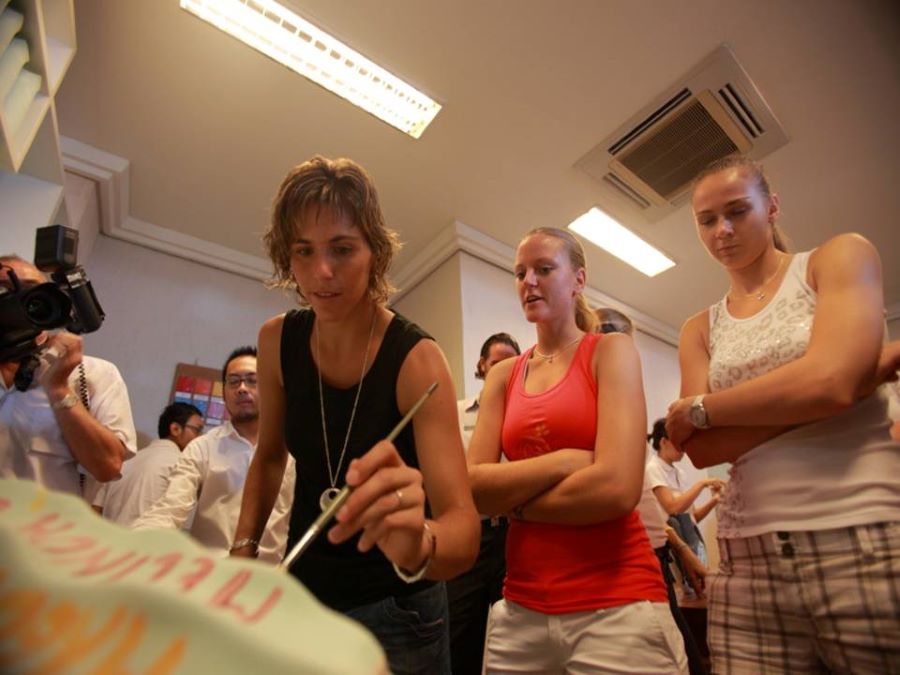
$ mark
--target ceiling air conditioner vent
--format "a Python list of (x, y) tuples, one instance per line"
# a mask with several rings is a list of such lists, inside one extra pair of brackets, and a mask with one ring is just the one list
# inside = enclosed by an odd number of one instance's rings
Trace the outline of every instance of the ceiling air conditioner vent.
[(692, 95), (689, 89), (684, 89), (675, 96), (655, 111), (647, 118), (621, 138), (608, 149), (611, 154), (615, 154), (618, 152), (633, 139), (641, 134), (665, 116), (669, 112)]
[(755, 118), (751, 109), (747, 106), (739, 95), (732, 86), (729, 84), (719, 90), (719, 95), (729, 108), (737, 119), (752, 138), (756, 138), (763, 132), (763, 128), (759, 124)]
[(729, 48), (723, 45), (687, 75), (626, 122), (579, 160), (576, 165), (601, 182), (601, 189), (616, 202), (638, 208), (648, 220), (655, 221), (671, 212), (682, 202), (695, 176), (709, 163), (730, 154), (741, 153), (759, 159), (785, 144), (788, 138), (777, 119)]
[(611, 186), (622, 193), (625, 197), (631, 200), (642, 209), (648, 208), (653, 204), (649, 201), (614, 174), (608, 173), (602, 178)]

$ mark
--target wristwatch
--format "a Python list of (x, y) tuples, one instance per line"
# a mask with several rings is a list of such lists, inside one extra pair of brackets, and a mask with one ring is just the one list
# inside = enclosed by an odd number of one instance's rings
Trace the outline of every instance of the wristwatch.
[(51, 403), (50, 406), (52, 410), (58, 410), (72, 408), (78, 403), (78, 397), (73, 393), (69, 391), (63, 398)]
[(699, 395), (694, 398), (689, 411), (689, 420), (694, 427), (700, 429), (707, 429), (711, 426), (709, 422), (707, 411), (703, 403), (704, 395)]

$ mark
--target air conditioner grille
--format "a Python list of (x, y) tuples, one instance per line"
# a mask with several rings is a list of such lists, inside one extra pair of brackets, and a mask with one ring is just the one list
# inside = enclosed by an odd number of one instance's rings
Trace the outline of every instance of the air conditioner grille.
[(700, 102), (695, 100), (674, 116), (655, 134), (630, 152), (617, 158), (622, 165), (658, 193), (668, 199), (678, 195), (704, 167), (713, 161), (735, 152), (739, 149)]
[(690, 97), (692, 93), (689, 88), (684, 88), (627, 133), (610, 146), (609, 153), (614, 155), (621, 151), (629, 142), (640, 135)]
[(753, 138), (758, 137), (764, 130), (757, 120), (749, 106), (748, 107), (741, 97), (731, 84), (726, 84), (726, 86), (718, 90), (721, 98), (728, 106), (732, 112), (735, 118), (749, 134)]
[(624, 195), (642, 209), (648, 208), (653, 204), (620, 178), (613, 173), (607, 173), (603, 178), (603, 180)]

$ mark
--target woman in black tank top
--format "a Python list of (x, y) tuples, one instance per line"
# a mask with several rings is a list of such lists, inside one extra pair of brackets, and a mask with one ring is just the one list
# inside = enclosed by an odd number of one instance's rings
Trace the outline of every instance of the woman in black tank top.
[[(316, 157), (292, 169), (279, 188), (265, 242), (275, 268), (275, 284), (295, 291), (303, 308), (268, 320), (260, 330), (258, 363), (261, 418), (259, 445), (248, 473), (233, 555), (253, 556), (283, 476), (288, 451), (296, 458), (297, 476), (288, 551), (344, 484), (356, 488), (332, 524), (290, 569), (324, 604), (363, 622), (383, 644), (392, 673), (449, 673), (446, 597), (442, 580), (454, 577), (472, 565), (478, 548), (479, 524), (470, 493), (457, 419), (454, 389), (444, 356), (434, 341), (418, 327), (384, 307), (391, 288), (385, 275), (398, 244), (395, 233), (385, 226), (374, 186), (363, 168), (350, 160)], [(435, 380), (440, 385), (393, 444), (382, 440)]]

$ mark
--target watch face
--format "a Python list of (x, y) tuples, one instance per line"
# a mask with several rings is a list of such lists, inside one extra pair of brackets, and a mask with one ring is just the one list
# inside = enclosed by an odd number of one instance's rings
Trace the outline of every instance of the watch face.
[(691, 422), (695, 427), (700, 428), (705, 427), (707, 424), (705, 410), (698, 405), (693, 405), (690, 410), (689, 417)]

